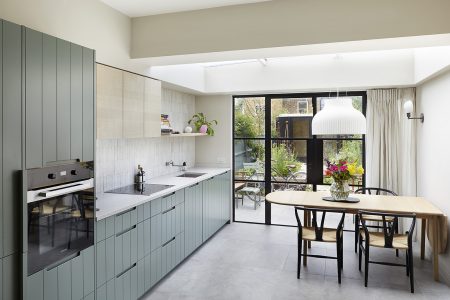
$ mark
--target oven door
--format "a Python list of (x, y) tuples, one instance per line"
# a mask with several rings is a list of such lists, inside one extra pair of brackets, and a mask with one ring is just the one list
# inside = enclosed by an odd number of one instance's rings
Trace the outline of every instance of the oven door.
[(61, 260), (78, 252), (94, 244), (94, 233), (95, 199), (93, 185), (93, 179), (35, 191), (31, 191), (27, 192), (28, 236), (28, 276), (56, 263)]

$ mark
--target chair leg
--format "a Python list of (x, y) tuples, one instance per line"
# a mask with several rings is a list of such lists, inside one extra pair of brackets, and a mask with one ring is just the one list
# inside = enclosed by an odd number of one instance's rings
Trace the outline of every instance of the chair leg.
[(368, 243), (366, 240), (365, 251), (365, 283), (365, 287), (367, 287), (368, 283), (368, 279), (369, 261), (369, 254), (370, 252)]
[(359, 230), (359, 219), (358, 215), (355, 215), (355, 253), (357, 253), (358, 244)]
[(409, 254), (407, 249), (406, 252), (406, 275), (409, 276)]
[(338, 278), (338, 283), (341, 284), (341, 250), (340, 241), (338, 241), (337, 244), (337, 262)]
[[(397, 235), (399, 232), (398, 222), (395, 226), (394, 231)], [(399, 257), (399, 251), (400, 250), (396, 249), (396, 257)]]
[(362, 246), (362, 242), (360, 238), (359, 243), (359, 271), (361, 271), (362, 259), (362, 251), (363, 253)]
[(297, 276), (298, 280), (300, 278), (301, 264), (301, 257), (302, 245), (302, 241), (299, 235), (298, 237), (298, 248), (297, 255), (298, 253), (297, 264)]

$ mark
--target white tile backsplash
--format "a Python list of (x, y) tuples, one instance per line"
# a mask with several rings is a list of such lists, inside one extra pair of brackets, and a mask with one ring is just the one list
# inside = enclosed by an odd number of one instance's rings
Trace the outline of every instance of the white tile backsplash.
[[(134, 176), (137, 171), (137, 165), (141, 164), (146, 172), (146, 178), (150, 178), (165, 175), (177, 171), (178, 167), (166, 167), (164, 162), (172, 160), (178, 165), (185, 160), (188, 166), (195, 166), (195, 138), (189, 137), (171, 137), (163, 136), (156, 138), (126, 139), (115, 139), (97, 140), (96, 145), (96, 190), (100, 193), (112, 189), (131, 184), (134, 182)], [(182, 132), (188, 121), (195, 112), (195, 96), (167, 89), (162, 89), (162, 113), (169, 114), (169, 119), (174, 130)]]

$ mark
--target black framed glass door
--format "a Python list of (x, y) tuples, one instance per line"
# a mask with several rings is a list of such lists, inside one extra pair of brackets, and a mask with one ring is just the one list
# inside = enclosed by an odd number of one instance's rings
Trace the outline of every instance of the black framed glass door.
[[(289, 208), (277, 205), (270, 205), (264, 201), (266, 194), (272, 191), (285, 190), (315, 191), (329, 189), (330, 181), (322, 175), (326, 160), (335, 160), (343, 156), (365, 166), (365, 147), (364, 136), (313, 136), (311, 130), (311, 124), (313, 116), (322, 109), (327, 98), (335, 98), (337, 93), (303, 93), (301, 94), (263, 95), (253, 96), (233, 96), (233, 130), (234, 134), (233, 153), (233, 168), (235, 192), (233, 218), (237, 222), (243, 222), (288, 225), (296, 225), (295, 216)], [(366, 92), (349, 92), (339, 95), (352, 98), (354, 107), (360, 110), (365, 114)], [(362, 176), (353, 182), (355, 187), (364, 186), (365, 178)]]

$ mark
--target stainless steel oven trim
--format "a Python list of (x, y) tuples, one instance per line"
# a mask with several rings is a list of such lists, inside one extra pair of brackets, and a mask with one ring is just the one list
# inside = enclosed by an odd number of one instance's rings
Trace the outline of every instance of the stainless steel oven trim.
[(47, 199), (77, 192), (89, 189), (94, 187), (94, 179), (93, 178), (77, 182), (73, 182), (61, 185), (46, 188), (37, 190), (27, 191), (27, 203), (31, 203)]

